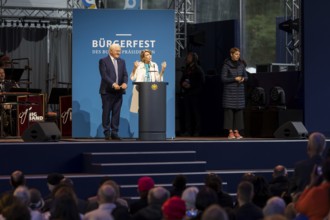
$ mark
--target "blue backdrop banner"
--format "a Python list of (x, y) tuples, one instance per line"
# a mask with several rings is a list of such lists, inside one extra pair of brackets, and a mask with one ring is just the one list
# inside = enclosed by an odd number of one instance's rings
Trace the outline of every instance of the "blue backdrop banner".
[[(72, 137), (78, 138), (103, 137), (103, 132), (101, 120), (102, 110), (101, 98), (99, 92), (99, 88), (101, 79), (98, 67), (99, 59), (108, 55), (108, 49), (111, 44), (116, 43), (122, 47), (122, 52), (121, 56), (126, 62), (127, 71), (129, 76), (133, 68), (133, 62), (140, 59), (140, 54), (141, 50), (148, 49), (152, 51), (152, 60), (157, 63), (160, 69), (163, 61), (167, 61), (167, 67), (164, 76), (164, 81), (169, 83), (167, 87), (167, 122), (166, 138), (175, 138), (175, 31), (174, 10), (89, 10), (75, 9), (73, 12), (73, 33), (72, 42), (73, 48), (72, 55), (73, 59), (72, 68)], [(134, 138), (138, 137), (138, 114), (130, 112), (130, 107), (132, 96), (132, 82), (129, 78), (127, 91), (123, 99), (120, 122), (119, 135), (125, 138)]]

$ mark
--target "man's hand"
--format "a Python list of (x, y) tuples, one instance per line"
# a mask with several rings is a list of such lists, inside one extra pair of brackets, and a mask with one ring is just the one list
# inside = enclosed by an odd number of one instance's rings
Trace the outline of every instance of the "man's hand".
[(115, 84), (114, 82), (113, 87), (115, 90), (120, 90), (120, 86), (116, 83)]
[(121, 88), (125, 90), (126, 88), (127, 90), (127, 85), (128, 84), (124, 83), (121, 85)]

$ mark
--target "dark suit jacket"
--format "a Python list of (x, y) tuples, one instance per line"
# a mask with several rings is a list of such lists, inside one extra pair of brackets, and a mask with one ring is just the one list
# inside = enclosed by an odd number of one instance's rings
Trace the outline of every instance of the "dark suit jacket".
[[(115, 93), (119, 92), (115, 90), (112, 86), (116, 81), (116, 75), (114, 66), (110, 57), (110, 55), (107, 56), (99, 60), (99, 69), (101, 76), (101, 81), (99, 93), (102, 94), (111, 93)], [(127, 84), (128, 78), (128, 76), (126, 68), (125, 60), (119, 58), (117, 59), (118, 69), (118, 85), (125, 83)]]
[(247, 203), (240, 207), (236, 210), (236, 220), (262, 220), (263, 218), (263, 214), (262, 209), (255, 205), (256, 204), (251, 203)]
[(310, 180), (310, 176), (315, 164), (320, 165), (324, 162), (324, 158), (318, 155), (315, 156), (306, 160), (301, 161), (297, 163), (296, 163), (293, 176), (291, 180), (290, 187), (290, 192), (302, 192), (307, 185), (309, 184)]

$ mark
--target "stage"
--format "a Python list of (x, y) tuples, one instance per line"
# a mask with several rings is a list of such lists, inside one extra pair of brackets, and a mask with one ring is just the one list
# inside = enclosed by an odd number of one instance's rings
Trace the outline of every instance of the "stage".
[(0, 140), (0, 162), (1, 168), (0, 185), (3, 191), (9, 189), (9, 176), (11, 172), (17, 169), (21, 170), (26, 174), (28, 186), (40, 189), (43, 195), (47, 195), (46, 177), (48, 173), (59, 172), (72, 179), (77, 193), (80, 197), (85, 198), (94, 194), (102, 177), (109, 176), (121, 186), (121, 194), (125, 197), (133, 198), (137, 197), (136, 186), (138, 178), (142, 176), (150, 176), (154, 178), (156, 184), (170, 188), (172, 181), (176, 175), (183, 174), (187, 177), (188, 185), (201, 186), (207, 173), (211, 172), (219, 174), (223, 180), (225, 190), (234, 195), (236, 191), (236, 187), (242, 175), (247, 172), (252, 172), (270, 179), (273, 167), (279, 164), (286, 166), (291, 173), (295, 162), (306, 158), (307, 139), (268, 139), (246, 138), (239, 140), (231, 140), (219, 137), (179, 137), (172, 140), (160, 141), (141, 141), (133, 139), (124, 139), (120, 141), (107, 141), (103, 139), (85, 139), (63, 138), (57, 142), (24, 142), (19, 138), (9, 138)]

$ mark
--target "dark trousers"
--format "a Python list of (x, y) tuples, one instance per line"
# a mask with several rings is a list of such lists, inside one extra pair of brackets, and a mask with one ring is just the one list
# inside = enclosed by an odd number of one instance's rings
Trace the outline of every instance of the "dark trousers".
[(244, 128), (243, 109), (224, 109), (224, 129), (231, 130), (240, 130), (244, 129)]
[[(109, 93), (105, 94), (101, 94), (102, 104), (102, 124), (105, 136), (109, 136), (111, 132), (113, 135), (118, 133), (120, 118), (120, 114), (122, 102), (122, 94), (120, 93), (113, 94)], [(110, 116), (111, 113), (111, 118)]]
[(201, 109), (200, 102), (200, 98), (199, 96), (187, 95), (188, 96), (184, 96), (183, 100), (184, 104), (185, 124), (185, 131), (189, 133), (191, 135), (199, 135), (201, 131), (201, 118), (200, 107)]

